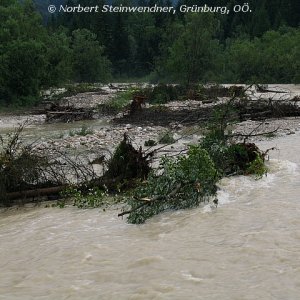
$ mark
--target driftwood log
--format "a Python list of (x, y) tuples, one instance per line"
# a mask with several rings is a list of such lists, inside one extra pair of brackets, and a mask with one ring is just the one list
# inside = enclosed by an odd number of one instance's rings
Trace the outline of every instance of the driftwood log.
[(44, 196), (52, 195), (56, 195), (63, 190), (63, 189), (67, 187), (63, 185), (64, 186), (60, 186), (43, 188), (22, 191), (7, 193), (6, 196), (7, 197), (9, 201), (10, 200), (22, 199), (39, 197)]
[(75, 121), (84, 120), (89, 120), (93, 119), (93, 110), (91, 109), (76, 109), (72, 108), (74, 109), (69, 109), (58, 111), (48, 111), (46, 114), (46, 121), (47, 123), (58, 122), (63, 122), (67, 123)]
[[(129, 124), (148, 125), (167, 126), (171, 123), (176, 122), (186, 125), (210, 121), (215, 117), (215, 113), (217, 110), (224, 111), (224, 104), (215, 104), (217, 105), (205, 106), (198, 105), (200, 106), (194, 109), (182, 108), (179, 110), (173, 110), (167, 107), (155, 107), (155, 106), (136, 111), (132, 114), (127, 114), (120, 118), (115, 118), (113, 122), (124, 124), (131, 123)], [(232, 102), (231, 106), (232, 110), (229, 112), (224, 114), (228, 119), (237, 121), (252, 120), (263, 120), (267, 118), (272, 118), (293, 117), (300, 116), (299, 97), (286, 100), (274, 100), (266, 99), (239, 101), (238, 99)]]

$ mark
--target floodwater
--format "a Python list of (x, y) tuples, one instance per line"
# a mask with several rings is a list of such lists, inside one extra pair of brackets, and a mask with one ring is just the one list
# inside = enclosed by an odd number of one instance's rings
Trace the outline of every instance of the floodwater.
[(143, 225), (128, 225), (125, 220), (117, 217), (118, 209), (111, 209), (104, 212), (99, 209), (89, 210), (80, 210), (73, 207), (60, 208), (23, 208), (0, 211), (0, 299), (162, 299), (247, 300), (262, 299), (297, 300), (300, 296), (300, 175), (299, 170), (300, 158), (298, 151), (300, 144), (300, 136), (296, 134), (259, 144), (264, 149), (275, 146), (280, 149), (271, 153), (268, 176), (258, 181), (248, 177), (238, 177), (223, 180), (220, 184), (219, 198), (220, 204), (216, 210), (207, 205), (196, 209), (166, 213), (153, 218)]

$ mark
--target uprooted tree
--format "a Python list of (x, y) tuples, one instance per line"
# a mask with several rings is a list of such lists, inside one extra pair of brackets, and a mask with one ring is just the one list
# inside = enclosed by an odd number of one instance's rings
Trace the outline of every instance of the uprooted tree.
[[(209, 127), (209, 131), (203, 140), (197, 146), (190, 146), (186, 155), (181, 155), (175, 158), (163, 158), (159, 169), (151, 172), (146, 181), (140, 186), (133, 191), (132, 196), (128, 198), (127, 205), (119, 215), (120, 216), (128, 215), (128, 221), (131, 223), (143, 223), (149, 218), (157, 214), (166, 210), (188, 208), (194, 207), (210, 199), (216, 197), (217, 187), (217, 181), (224, 176), (237, 175), (246, 175), (253, 174), (258, 178), (262, 177), (267, 171), (265, 164), (265, 157), (267, 152), (263, 152), (253, 143), (247, 142), (248, 138), (252, 136), (253, 132), (248, 135), (243, 136), (243, 142), (238, 142), (228, 129), (228, 125), (235, 121), (232, 118), (232, 112), (235, 108), (234, 102), (239, 97), (236, 92), (231, 99), (221, 107), (220, 111), (216, 115), (214, 120)], [(219, 201), (215, 198), (213, 202), (217, 205)]]
[(163, 159), (160, 170), (158, 170), (158, 173), (152, 172), (145, 183), (140, 186), (135, 190), (132, 198), (128, 203), (131, 207), (130, 211), (125, 211), (119, 214), (119, 217), (129, 213), (128, 221), (132, 223), (143, 223), (146, 219), (167, 209), (180, 209), (194, 207), (207, 200), (211, 196), (216, 194), (216, 183), (219, 178), (219, 175), (207, 151), (198, 146), (194, 146), (189, 149), (187, 156), (181, 156), (174, 160), (166, 158)]
[[(100, 206), (104, 201), (95, 198), (102, 198), (106, 192), (117, 192), (121, 190), (134, 188), (131, 192), (131, 196), (127, 198), (127, 205), (118, 216), (128, 215), (128, 221), (132, 223), (142, 223), (154, 215), (166, 210), (196, 207), (207, 200), (214, 199), (214, 203), (218, 204), (216, 197), (218, 180), (224, 176), (255, 174), (257, 178), (263, 176), (267, 170), (264, 163), (266, 153), (262, 152), (254, 143), (248, 142), (248, 138), (252, 136), (253, 132), (247, 135), (233, 135), (228, 129), (228, 125), (236, 121), (238, 103), (245, 93), (239, 90), (229, 90), (232, 98), (217, 108), (214, 119), (208, 127), (208, 131), (206, 135), (198, 145), (190, 146), (186, 154), (182, 154), (172, 158), (168, 157), (163, 158), (159, 168), (152, 171), (149, 164), (155, 150), (144, 152), (141, 147), (136, 150), (126, 134), (110, 159), (106, 163), (105, 170), (102, 177), (95, 176), (92, 168), (90, 169), (76, 158), (75, 160), (57, 150), (53, 153), (41, 152), (35, 152), (33, 145), (23, 145), (19, 140), (19, 136), (23, 128), (21, 127), (10, 137), (6, 143), (2, 140), (2, 148), (0, 154), (0, 188), (1, 198), (7, 201), (16, 196), (16, 191), (22, 197), (43, 195), (42, 186), (49, 188), (70, 186), (70, 174), (77, 179), (76, 191), (79, 191), (76, 205), (83, 208)], [(95, 188), (100, 191), (89, 198), (90, 188)], [(244, 138), (241, 143), (237, 138)], [(81, 201), (82, 196), (86, 198)]]
[[(128, 200), (129, 209), (120, 213), (119, 216), (128, 215), (128, 221), (131, 223), (143, 223), (149, 218), (163, 211), (173, 209), (181, 209), (195, 207), (216, 196), (217, 188), (217, 181), (223, 176), (241, 174), (246, 175), (253, 174), (257, 177), (263, 176), (267, 171), (264, 162), (264, 153), (260, 151), (256, 145), (252, 143), (232, 143), (221, 142), (217, 140), (209, 145), (204, 142), (197, 146), (190, 146), (186, 156), (182, 155), (174, 159), (168, 158), (164, 158), (161, 163), (160, 169), (151, 172), (147, 179), (142, 185), (135, 189), (132, 196)], [(218, 203), (217, 198), (213, 202)]]

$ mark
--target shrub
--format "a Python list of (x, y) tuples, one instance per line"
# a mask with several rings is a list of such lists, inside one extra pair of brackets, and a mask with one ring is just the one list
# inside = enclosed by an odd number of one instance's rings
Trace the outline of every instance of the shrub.
[(171, 144), (175, 143), (175, 138), (174, 140), (173, 136), (171, 132), (167, 132), (163, 134), (159, 137), (159, 138), (158, 142), (161, 144)]
[(257, 156), (253, 161), (248, 164), (247, 169), (246, 168), (247, 173), (255, 175), (256, 179), (259, 179), (266, 175), (268, 170), (264, 163), (264, 161), (261, 155), (257, 154)]
[(83, 136), (85, 136), (89, 134), (93, 134), (94, 132), (94, 130), (86, 125), (85, 124), (78, 130), (71, 130), (69, 131), (69, 135), (72, 137), (76, 135)]
[(86, 192), (85, 193), (78, 189), (73, 187), (70, 187), (63, 192), (62, 195), (65, 198), (71, 198), (73, 201), (73, 205), (79, 208), (84, 208), (82, 209), (91, 208), (95, 208), (103, 206), (106, 202), (107, 193), (104, 191), (97, 188), (94, 188), (90, 189)]
[(65, 207), (65, 199), (69, 199), (73, 200), (73, 206), (76, 206), (78, 208), (85, 209), (94, 208), (105, 207), (110, 205), (119, 203), (123, 201), (123, 197), (110, 197), (106, 190), (96, 187), (90, 188), (86, 190), (70, 186), (60, 194), (64, 199), (57, 202), (57, 206), (61, 208)]
[(179, 85), (158, 84), (152, 88), (152, 87), (145, 88), (140, 91), (148, 100), (150, 104), (165, 104), (171, 101), (173, 101), (177, 100), (186, 93), (186, 87)]
[(133, 96), (136, 91), (135, 89), (129, 89), (129, 90), (122, 92), (118, 93), (111, 99), (104, 104), (97, 105), (100, 112), (105, 113), (118, 113), (128, 106), (133, 98)]
[(151, 147), (157, 145), (157, 142), (151, 139), (150, 139), (146, 141), (145, 141), (144, 145), (147, 147)]

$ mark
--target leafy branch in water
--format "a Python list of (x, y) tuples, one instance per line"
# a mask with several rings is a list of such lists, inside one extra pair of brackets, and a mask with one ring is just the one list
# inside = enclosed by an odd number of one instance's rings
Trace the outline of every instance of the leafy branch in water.
[(175, 159), (163, 158), (160, 171), (158, 169), (159, 174), (152, 172), (149, 176), (146, 182), (135, 190), (132, 197), (129, 199), (128, 203), (131, 209), (118, 215), (122, 216), (129, 213), (128, 220), (131, 223), (144, 223), (145, 220), (163, 211), (171, 209), (181, 209), (194, 207), (198, 206), (201, 202), (205, 202), (211, 196), (215, 195), (216, 191), (216, 183), (219, 178), (218, 173), (207, 151), (198, 146), (191, 146), (186, 156), (181, 156)]
[(265, 175), (266, 175), (268, 170), (264, 163), (264, 159), (258, 154), (257, 156), (252, 162), (248, 164), (247, 171), (250, 174), (255, 174), (257, 180), (258, 179), (259, 179)]
[[(160, 169), (155, 172), (153, 170), (144, 183), (133, 191), (133, 195), (127, 200), (128, 208), (118, 215), (120, 216), (128, 215), (128, 222), (136, 224), (144, 223), (149, 218), (157, 214), (167, 210), (174, 210), (195, 207), (209, 199), (215, 195), (217, 190), (216, 184), (219, 179), (224, 176), (235, 175), (245, 175), (254, 174), (257, 179), (262, 177), (267, 171), (265, 164), (265, 157), (268, 151), (263, 152), (253, 143), (246, 142), (248, 138), (256, 134), (252, 132), (248, 135), (243, 135), (244, 139), (243, 144), (233, 140), (230, 126), (235, 120), (234, 102), (239, 95), (235, 93), (232, 97), (222, 108), (216, 115), (215, 119), (209, 127), (209, 130), (205, 138), (198, 145), (190, 147), (186, 155), (181, 155), (176, 158), (163, 158), (160, 165)], [(218, 202), (216, 198), (213, 202), (217, 205)]]
[[(266, 154), (270, 149), (263, 153), (254, 143), (246, 142), (250, 137), (261, 136), (276, 132), (278, 128), (270, 132), (255, 133), (263, 123), (263, 121), (248, 134), (233, 134), (229, 128), (237, 121), (234, 116), (236, 113), (235, 101), (240, 101), (236, 92), (231, 99), (226, 103), (220, 111), (216, 113), (215, 118), (209, 128), (210, 130), (201, 143), (202, 147), (207, 150), (210, 156), (214, 162), (218, 170), (218, 172), (224, 176), (233, 175), (247, 175), (252, 174), (258, 178), (260, 178), (267, 173), (267, 169), (265, 165), (265, 158)], [(242, 100), (247, 102), (247, 98), (244, 93), (253, 86), (249, 85), (244, 91)], [(243, 138), (243, 142), (238, 144), (237, 138)]]
[(73, 205), (79, 208), (85, 209), (90, 208), (96, 208), (101, 207), (109, 203), (111, 204), (112, 202), (110, 198), (108, 201), (108, 195), (107, 191), (100, 189), (96, 187), (90, 188), (86, 191), (80, 190), (80, 189), (73, 186), (71, 186), (67, 188), (61, 193), (61, 195), (64, 199), (68, 198), (73, 200)]

